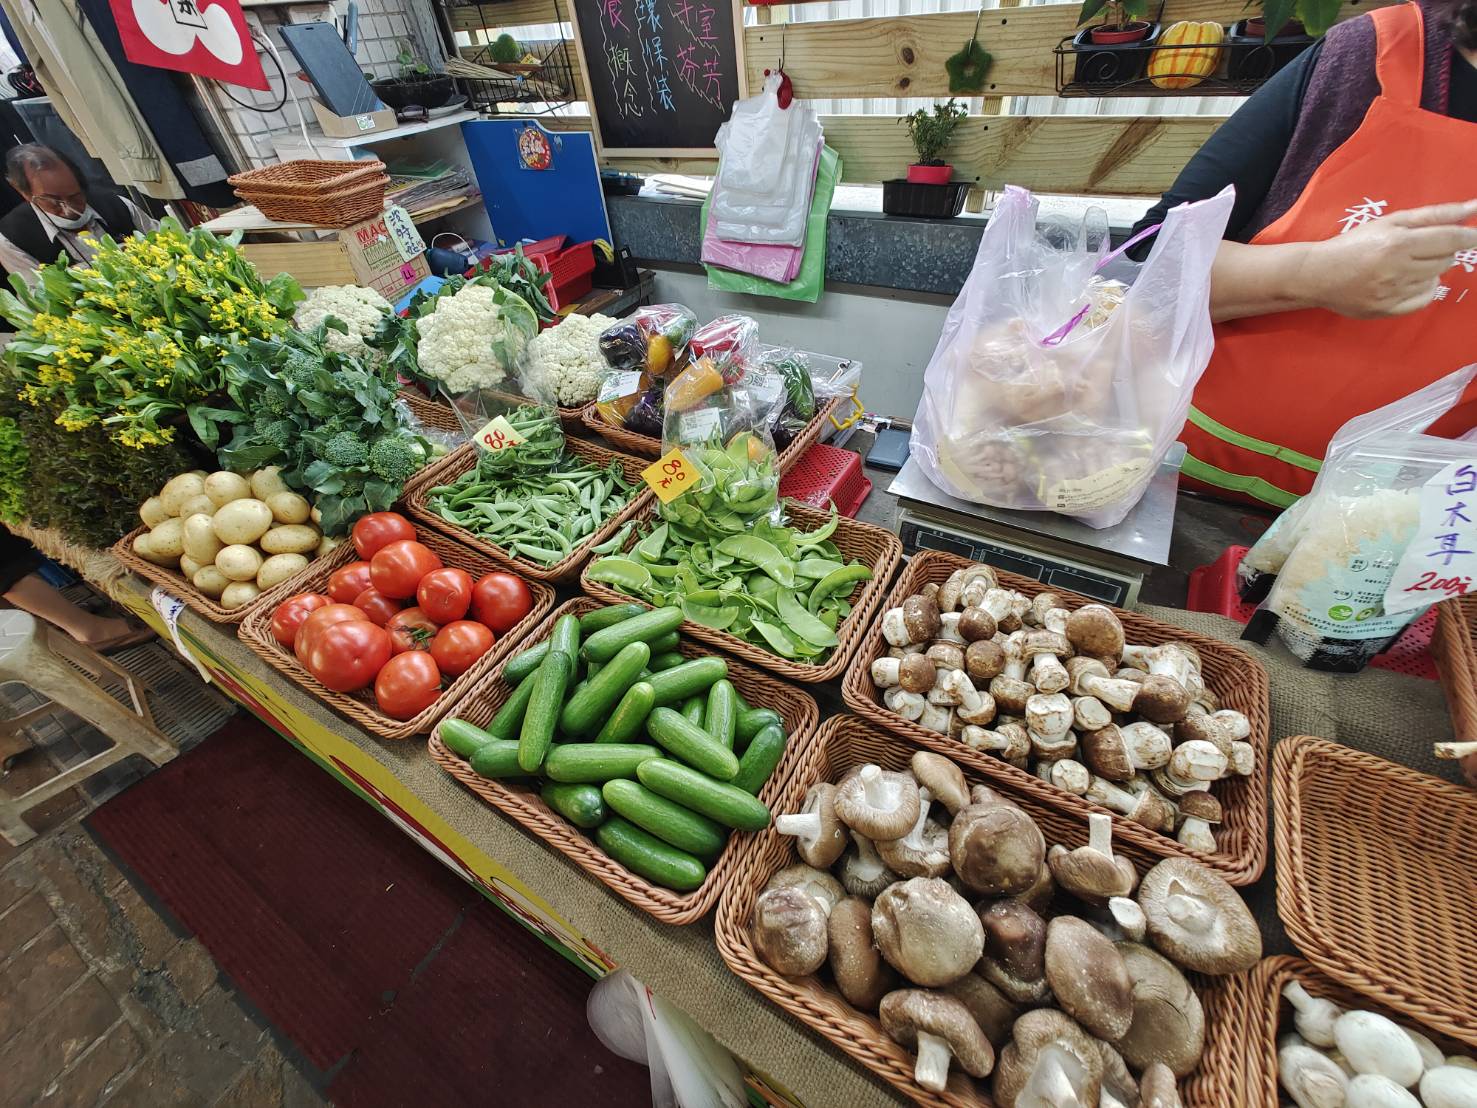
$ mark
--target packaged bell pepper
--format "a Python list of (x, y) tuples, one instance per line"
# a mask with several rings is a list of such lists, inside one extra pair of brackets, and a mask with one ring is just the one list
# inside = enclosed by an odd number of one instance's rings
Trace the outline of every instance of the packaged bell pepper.
[(607, 364), (613, 368), (627, 371), (639, 369), (654, 376), (668, 376), (685, 366), (690, 341), (696, 329), (696, 316), (691, 310), (681, 304), (664, 304), (644, 307), (603, 332), (599, 340), (599, 349)]
[(753, 319), (738, 314), (718, 317), (700, 329), (692, 336), (691, 345), (695, 361), (675, 377), (667, 389), (666, 402), (668, 409), (683, 412), (696, 408), (724, 388), (734, 386), (742, 380), (757, 346), (758, 325)]

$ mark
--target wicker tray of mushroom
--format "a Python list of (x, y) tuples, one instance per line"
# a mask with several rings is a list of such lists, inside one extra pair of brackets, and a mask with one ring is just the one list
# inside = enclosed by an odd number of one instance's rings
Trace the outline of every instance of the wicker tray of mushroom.
[(848, 672), (843, 690), (849, 707), (900, 735), (987, 771), (1004, 772), (1006, 780), (1051, 802), (1081, 811), (1089, 804), (1127, 816), (1136, 825), (1126, 835), (1160, 853), (1194, 854), (1236, 885), (1254, 882), (1266, 865), (1265, 754), (1268, 717), (1266, 672), (1251, 657), (1231, 646), (937, 551), (917, 554), (901, 576), (877, 627)]
[(942, 1094), (945, 1103), (972, 1103), (949, 1078), (950, 1067), (976, 1078), (992, 1077), (992, 1100), (999, 1106), (1177, 1106), (1176, 1081), (1197, 1069), (1206, 1040), (1206, 1015), (1185, 971), (1208, 975), (1239, 973), (1256, 964), (1261, 952), (1260, 932), (1239, 894), (1211, 870), (1188, 858), (1164, 859), (1139, 876), (1134, 862), (1113, 852), (1111, 816), (1094, 812), (1084, 846), (1051, 845), (1028, 811), (984, 784), (969, 786), (959, 766), (932, 751), (916, 751), (906, 769), (890, 770), (871, 762), (853, 766), (834, 782), (811, 783), (799, 811), (777, 816), (775, 832), (793, 836), (802, 862), (774, 871), (752, 903), (747, 936), (759, 960), (790, 981), (828, 969), (837, 990), (856, 1009), (879, 1014), (882, 1031), (916, 1055), (911, 1074), (919, 1089)]

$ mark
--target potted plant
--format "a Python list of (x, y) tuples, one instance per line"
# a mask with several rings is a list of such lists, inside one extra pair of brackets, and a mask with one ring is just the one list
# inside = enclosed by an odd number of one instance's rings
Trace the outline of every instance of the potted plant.
[(1095, 84), (1122, 85), (1143, 77), (1150, 51), (1145, 48), (1158, 37), (1159, 25), (1146, 19), (1149, 0), (1085, 0), (1079, 16), (1079, 27), (1102, 12), (1102, 22), (1079, 31), (1073, 39), (1073, 48), (1078, 54), (1075, 70), (1075, 81)]
[(441, 107), (449, 101), (454, 91), (453, 80), (449, 75), (434, 73), (426, 63), (418, 59), (412, 51), (408, 42), (402, 42), (396, 60), (399, 66), (398, 76), (371, 80), (371, 87), (385, 104), (400, 113), (413, 106), (429, 109)]
[(953, 133), (967, 115), (967, 108), (951, 97), (945, 104), (934, 104), (931, 114), (927, 109), (919, 109), (904, 118), (918, 159), (907, 168), (907, 181), (914, 184), (942, 185), (950, 183), (953, 167), (943, 161), (942, 156), (952, 140)]

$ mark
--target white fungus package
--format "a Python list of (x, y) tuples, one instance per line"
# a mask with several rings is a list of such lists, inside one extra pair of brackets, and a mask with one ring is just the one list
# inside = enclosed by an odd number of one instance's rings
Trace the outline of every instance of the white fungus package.
[(1213, 342), (1208, 302), (1210, 270), (1232, 207), (1232, 192), (1170, 210), (1146, 261), (1139, 265), (1108, 252), (1106, 220), (1097, 208), (1077, 227), (1037, 226), (1037, 201), (1024, 189), (1008, 187), (981, 239), (972, 272), (952, 307), (929, 365), (911, 439), (911, 452), (938, 487), (960, 499), (1003, 508), (1060, 512), (1100, 528), (1120, 523), (1138, 501), (1185, 421), (1192, 392), (1209, 359)]

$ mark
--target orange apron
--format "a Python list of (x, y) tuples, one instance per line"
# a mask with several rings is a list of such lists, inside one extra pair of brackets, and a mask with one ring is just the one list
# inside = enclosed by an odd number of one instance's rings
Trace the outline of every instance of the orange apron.
[[(1349, 418), (1387, 404), (1477, 360), (1477, 252), (1463, 252), (1441, 278), (1436, 300), (1424, 309), (1395, 319), (1355, 320), (1316, 308), (1218, 323), (1214, 355), (1197, 389), (1182, 439), (1189, 450), (1182, 470), (1188, 485), (1283, 507), (1309, 490), (1332, 435)], [(1251, 240), (1255, 244), (1321, 241), (1398, 210), (1469, 199), (1476, 193), (1477, 124), (1438, 115), (1419, 107), (1425, 55), (1422, 10), (1410, 2), (1374, 11), (1380, 91), (1357, 131), (1322, 163), (1293, 207)], [(1433, 434), (1457, 435), (1477, 423), (1477, 401), (1470, 395), (1431, 429)]]

